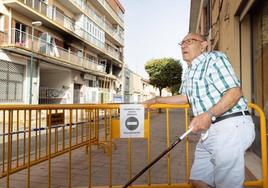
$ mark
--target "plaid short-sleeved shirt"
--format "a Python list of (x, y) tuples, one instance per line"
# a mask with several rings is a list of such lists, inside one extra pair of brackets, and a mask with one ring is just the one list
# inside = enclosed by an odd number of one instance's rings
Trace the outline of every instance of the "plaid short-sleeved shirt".
[[(182, 85), (180, 91), (181, 94), (187, 96), (193, 112), (195, 116), (207, 111), (219, 101), (228, 89), (236, 87), (240, 87), (240, 83), (236, 76), (234, 71), (226, 55), (222, 53), (217, 51), (213, 51), (208, 53), (206, 52), (200, 55), (192, 61), (191, 65), (187, 70), (182, 81)], [(247, 102), (244, 97), (241, 97), (236, 105), (224, 114), (223, 115), (243, 110), (247, 110)]]

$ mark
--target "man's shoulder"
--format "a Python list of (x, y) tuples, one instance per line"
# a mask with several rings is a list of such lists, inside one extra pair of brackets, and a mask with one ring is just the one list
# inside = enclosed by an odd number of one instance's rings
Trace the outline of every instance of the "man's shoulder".
[(211, 51), (206, 54), (208, 54), (207, 57), (210, 58), (214, 59), (221, 58), (227, 58), (227, 57), (223, 52), (219, 51)]
[(226, 64), (230, 63), (228, 58), (223, 52), (217, 51), (213, 51), (206, 53), (208, 54), (207, 57), (207, 62), (210, 67), (211, 64), (211, 66), (215, 64)]

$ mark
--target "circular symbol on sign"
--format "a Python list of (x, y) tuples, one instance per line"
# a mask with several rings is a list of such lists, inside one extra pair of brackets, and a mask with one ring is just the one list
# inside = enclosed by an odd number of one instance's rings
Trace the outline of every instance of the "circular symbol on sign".
[(128, 128), (126, 129), (133, 130), (137, 129), (138, 125), (139, 127), (139, 122), (137, 118), (134, 117), (130, 117), (126, 119), (125, 126)]

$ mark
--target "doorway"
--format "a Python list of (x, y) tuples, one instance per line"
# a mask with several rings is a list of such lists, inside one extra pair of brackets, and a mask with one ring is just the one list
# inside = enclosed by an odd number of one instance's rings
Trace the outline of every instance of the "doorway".
[(75, 104), (79, 104), (80, 102), (80, 91), (82, 87), (82, 85), (80, 84), (76, 84), (75, 82), (74, 87), (74, 98), (73, 103)]

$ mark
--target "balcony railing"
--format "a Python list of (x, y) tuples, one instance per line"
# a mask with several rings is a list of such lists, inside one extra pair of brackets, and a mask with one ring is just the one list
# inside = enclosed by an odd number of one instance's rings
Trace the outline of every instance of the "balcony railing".
[(110, 46), (106, 45), (98, 40), (83, 29), (81, 28), (77, 28), (76, 31), (77, 34), (81, 37), (93, 44), (104, 51), (104, 52), (108, 54), (112, 57), (119, 60), (123, 61), (122, 55), (120, 55), (120, 53), (116, 50)]
[(107, 45), (105, 47), (106, 53), (110, 54), (112, 56), (117, 58), (115, 59), (121, 59), (119, 52), (118, 52), (113, 48)]
[[(117, 19), (117, 20), (117, 21), (123, 25), (124, 19), (123, 14), (119, 14), (115, 12), (113, 8), (105, 1), (107, 0), (98, 0), (100, 4), (102, 4), (106, 9), (112, 16)], [(118, 18), (120, 19), (118, 19), (116, 18)]]
[(36, 10), (44, 15), (48, 16), (48, 8), (47, 4), (39, 0), (19, 0), (20, 2), (24, 3), (28, 6)]
[(97, 39), (87, 32), (82, 28), (80, 27), (76, 27), (76, 34), (83, 38), (90, 43), (93, 44), (99, 48), (103, 50), (105, 50), (104, 45), (104, 43)]
[[(118, 52), (113, 48), (111, 50), (111, 46), (109, 49), (105, 46), (103, 42), (102, 42), (98, 39), (89, 33), (69, 18), (55, 9), (54, 7), (52, 11), (53, 13), (51, 19), (63, 26), (69, 30), (73, 32), (81, 37), (91, 44), (93, 44), (99, 48), (103, 50), (107, 53), (114, 58), (118, 60), (123, 60), (119, 58), (120, 56)], [(106, 25), (107, 27), (107, 24)]]
[(3, 37), (4, 44), (2, 45), (14, 46), (28, 50), (28, 51), (54, 58), (57, 60), (62, 61), (68, 64), (77, 66), (85, 68), (90, 70), (97, 71), (105, 73), (105, 71), (106, 67), (104, 65), (98, 64), (98, 62), (92, 60), (84, 57), (80, 57), (75, 53), (42, 39), (37, 37), (33, 37), (33, 47), (32, 44), (32, 35), (29, 34), (25, 32), (12, 28), (9, 36), (7, 31), (1, 38)]
[(49, 13), (49, 18), (50, 18), (54, 21), (63, 26), (67, 29), (73, 32), (75, 32), (75, 22), (73, 20), (62, 13), (58, 11), (57, 11), (55, 7), (48, 6), (48, 11), (52, 13), (50, 15)]
[[(94, 36), (87, 32), (70, 18), (58, 11), (57, 11), (55, 7), (50, 6), (39, 0), (18, 0), (30, 7), (34, 9), (43, 15), (49, 18), (60, 25), (77, 35), (78, 35), (84, 39), (89, 43), (103, 50), (109, 54), (112, 57), (122, 62), (122, 58), (117, 58), (120, 57), (119, 53), (117, 54), (115, 48), (112, 53), (112, 51), (107, 49), (103, 42), (96, 38)], [(106, 24), (105, 28), (108, 28), (108, 25)], [(110, 32), (115, 32), (115, 30), (111, 31), (110, 29)], [(95, 17), (97, 17), (97, 15), (95, 12)]]

